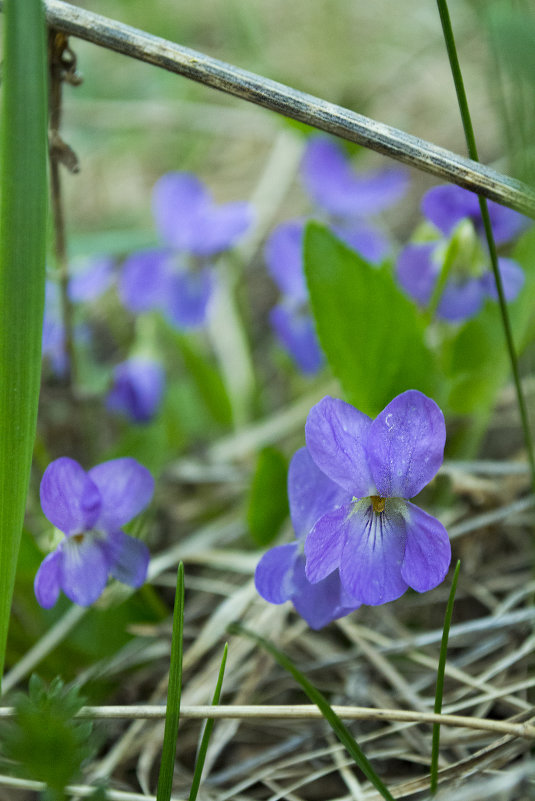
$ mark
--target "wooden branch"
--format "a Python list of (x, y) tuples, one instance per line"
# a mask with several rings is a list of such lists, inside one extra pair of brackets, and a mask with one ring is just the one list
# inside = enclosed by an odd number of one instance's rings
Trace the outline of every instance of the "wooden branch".
[(431, 174), (442, 180), (452, 182), (535, 218), (535, 191), (521, 182), (506, 176), (492, 169), (414, 136), (336, 105), (174, 43), (121, 23), (57, 0), (47, 0), (45, 6), (48, 25), (60, 31), (128, 56), (157, 66), (312, 126), (339, 137), (359, 144), (415, 168)]

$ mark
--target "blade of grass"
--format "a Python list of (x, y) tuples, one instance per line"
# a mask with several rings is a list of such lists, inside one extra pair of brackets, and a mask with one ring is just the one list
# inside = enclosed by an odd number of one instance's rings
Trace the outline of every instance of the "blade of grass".
[(262, 647), (278, 662), (281, 667), (291, 674), (300, 685), (311, 701), (317, 705), (325, 719), (329, 724), (340, 741), (354, 760), (356, 764), (386, 801), (393, 801), (393, 797), (375, 772), (371, 764), (358, 745), (351, 733), (331, 707), (323, 695), (298, 669), (289, 658), (275, 647), (272, 643), (238, 624), (232, 624), (228, 630), (232, 633), (242, 634), (257, 642)]
[(3, 670), (12, 596), (29, 479), (35, 431), (41, 367), (41, 341), (44, 294), (47, 196), (47, 98), (44, 15), (41, 0), (4, 0), (3, 92), (1, 134), (0, 279), (0, 636), (0, 679)]
[(178, 566), (173, 619), (169, 679), (163, 744), (157, 790), (157, 801), (168, 801), (171, 797), (180, 711), (180, 705), (182, 682), (183, 640), (184, 616), (184, 566), (182, 562)]
[[(517, 400), (530, 466), (532, 482), (532, 487), (535, 491), (535, 456), (526, 405), (521, 383), (516, 353), (503, 285), (499, 269), (497, 251), (489, 215), (487, 201), (485, 197), (478, 195), (479, 204), (487, 242), (491, 264), (496, 286), (506, 343), (512, 370)], [(447, 0), (437, 0), (437, 4), (455, 88), (469, 155), (473, 161), (480, 162), (470, 113), (448, 8)]]
[[(442, 638), (437, 674), (434, 713), (439, 715), (442, 710), (442, 704), (448, 640), (453, 611), (454, 601), (460, 569), (460, 560), (458, 560), (455, 568), (447, 606), (445, 615)], [(430, 788), (432, 794), (436, 793), (438, 782), (438, 766), (440, 735), (440, 724), (436, 722), (433, 726), (432, 739), (432, 749), (430, 773), (431, 777)]]
[[(214, 718), (208, 718), (206, 722), (195, 766), (194, 774), (190, 791), (189, 801), (194, 801), (197, 797), (209, 743), (211, 735), (215, 722)], [(219, 704), (228, 651), (228, 643), (225, 643), (223, 654), (216, 686), (212, 700), (212, 706), (216, 706)]]

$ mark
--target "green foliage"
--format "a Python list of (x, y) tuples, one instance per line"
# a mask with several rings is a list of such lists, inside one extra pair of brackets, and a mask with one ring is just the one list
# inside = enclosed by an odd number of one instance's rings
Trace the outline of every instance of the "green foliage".
[(272, 542), (276, 538), (281, 526), (288, 514), (287, 483), (287, 462), (285, 456), (276, 448), (268, 446), (260, 451), (250, 490), (247, 513), (247, 522), (250, 533), (255, 544), (259, 547), (264, 547)]
[(219, 372), (195, 346), (193, 339), (177, 334), (176, 338), (185, 366), (194, 381), (200, 396), (215, 421), (223, 425), (230, 425), (232, 418), (232, 412), (227, 392), (223, 381)]
[(44, 782), (48, 789), (47, 797), (52, 801), (59, 801), (65, 797), (64, 788), (80, 776), (82, 763), (93, 754), (92, 733), (92, 721), (74, 718), (84, 702), (76, 687), (67, 689), (59, 677), (53, 680), (48, 688), (38, 676), (32, 675), (29, 684), (29, 693), (17, 695), (14, 702), (16, 717), (2, 726), (0, 744), (4, 757), (17, 762), (27, 778)]
[(26, 500), (35, 432), (41, 365), (41, 339), (44, 298), (47, 192), (46, 168), (47, 156), (47, 101), (45, 46), (45, 25), (41, 0), (4, 0), (4, 36), (2, 90), (0, 245), (0, 460), (0, 679), (2, 674), (13, 587)]
[(424, 323), (415, 305), (399, 291), (389, 271), (373, 267), (337, 239), (330, 231), (316, 223), (310, 223), (305, 234), (305, 270), (319, 339), (332, 370), (341, 383), (347, 400), (365, 413), (374, 416), (396, 395), (411, 387), (436, 397), (437, 379), (432, 356), (424, 341)]

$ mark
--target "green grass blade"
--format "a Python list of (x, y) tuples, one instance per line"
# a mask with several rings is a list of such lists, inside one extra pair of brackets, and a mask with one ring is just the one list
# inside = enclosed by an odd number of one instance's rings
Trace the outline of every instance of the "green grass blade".
[(157, 801), (168, 801), (171, 797), (180, 711), (180, 705), (182, 682), (183, 639), (184, 617), (184, 565), (180, 563), (177, 574), (177, 579), (173, 619), (170, 666), (165, 723), (163, 746), (157, 790)]
[(47, 92), (45, 24), (41, 0), (4, 0), (4, 41), (2, 79), (0, 245), (0, 603), (0, 678), (3, 672), (11, 603), (31, 465), (40, 384), (42, 323), (44, 296), (47, 197)]
[[(445, 615), (437, 675), (434, 710), (435, 714), (440, 714), (442, 710), (442, 704), (448, 640), (453, 611), (454, 601), (460, 569), (460, 559), (456, 564)], [(438, 766), (440, 735), (440, 723), (433, 724), (432, 741), (432, 749), (430, 773), (431, 777), (430, 789), (433, 794), (436, 792), (438, 783)]]
[[(206, 722), (195, 766), (194, 774), (190, 791), (189, 801), (194, 801), (197, 797), (209, 743), (215, 720), (209, 717)], [(217, 707), (220, 699), (228, 651), (228, 642), (225, 645), (216, 686), (212, 700), (212, 705)]]
[(393, 801), (393, 797), (375, 772), (371, 764), (360, 748), (350, 732), (339, 717), (332, 709), (323, 695), (295, 666), (292, 661), (275, 647), (272, 643), (249, 630), (237, 624), (233, 624), (228, 628), (231, 633), (243, 634), (254, 640), (273, 656), (282, 668), (289, 672), (300, 685), (311, 701), (318, 706), (322, 714), (357, 765), (386, 801)]

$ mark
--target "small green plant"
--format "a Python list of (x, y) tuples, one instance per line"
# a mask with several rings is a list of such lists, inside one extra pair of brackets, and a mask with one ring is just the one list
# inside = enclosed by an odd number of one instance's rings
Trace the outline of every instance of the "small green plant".
[(79, 695), (78, 687), (66, 688), (61, 678), (56, 677), (48, 687), (39, 676), (33, 675), (30, 680), (28, 694), (19, 693), (14, 700), (16, 714), (14, 719), (3, 724), (0, 733), (0, 746), (2, 757), (17, 763), (17, 773), (23, 772), (27, 778), (44, 782), (47, 787), (43, 795), (44, 801), (62, 801), (65, 797), (65, 787), (71, 782), (79, 778), (83, 762), (94, 753), (92, 738), (92, 722), (88, 720), (77, 720), (75, 716), (82, 706), (85, 699)]

